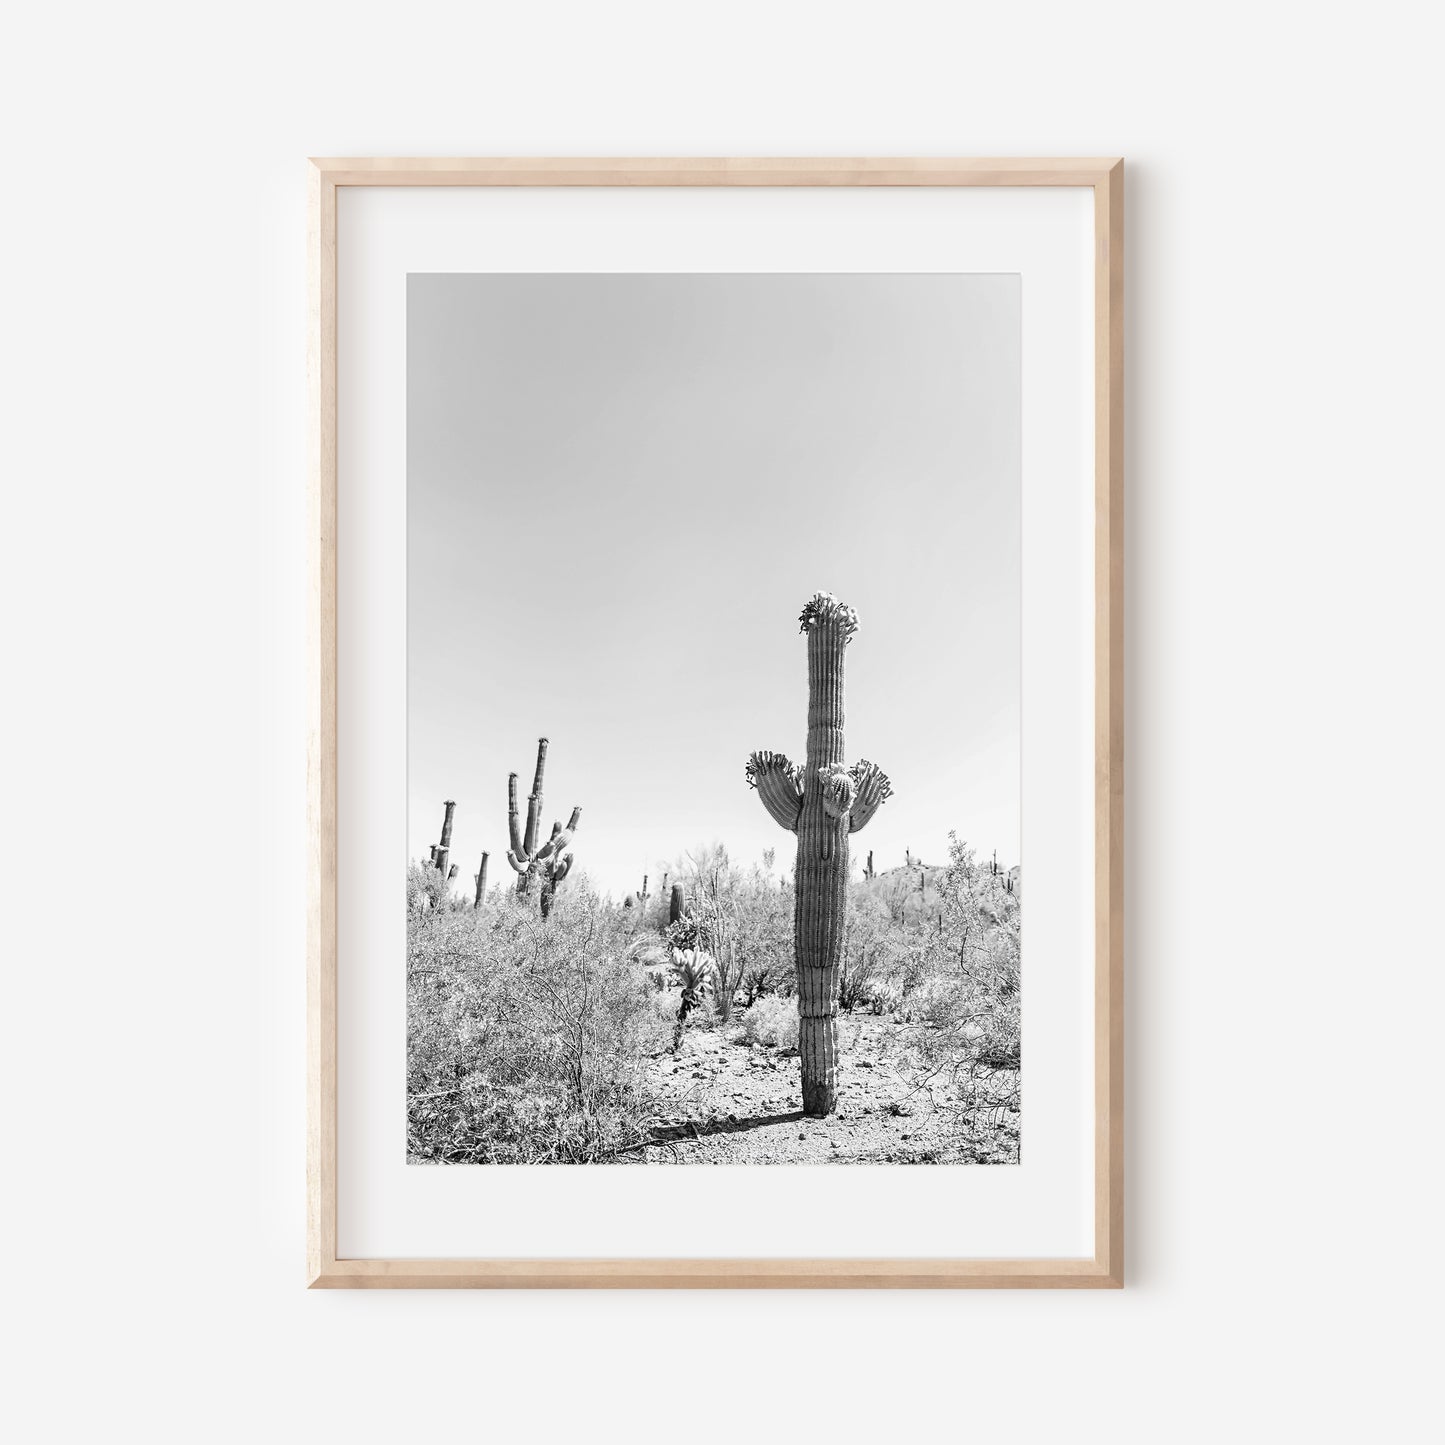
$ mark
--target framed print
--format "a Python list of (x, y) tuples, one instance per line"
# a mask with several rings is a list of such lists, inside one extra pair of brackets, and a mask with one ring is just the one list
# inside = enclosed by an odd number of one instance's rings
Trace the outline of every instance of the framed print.
[(1114, 1287), (1123, 1283), (1122, 163), (1116, 160), (338, 159), (311, 162), (311, 582), (308, 1281), (319, 1287)]

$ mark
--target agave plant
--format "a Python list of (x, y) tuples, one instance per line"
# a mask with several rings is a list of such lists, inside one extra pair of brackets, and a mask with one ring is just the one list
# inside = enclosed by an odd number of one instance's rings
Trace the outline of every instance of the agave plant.
[(707, 953), (695, 949), (673, 949), (671, 973), (674, 980), (681, 988), (681, 999), (674, 1029), (673, 1052), (678, 1050), (687, 1017), (712, 992), (715, 968), (714, 961)]

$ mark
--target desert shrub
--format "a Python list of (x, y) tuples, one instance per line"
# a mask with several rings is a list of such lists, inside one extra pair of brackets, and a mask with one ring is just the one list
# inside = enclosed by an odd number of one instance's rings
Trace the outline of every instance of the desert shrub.
[(985, 1018), (982, 1032), (977, 1042), (975, 1057), (977, 1063), (987, 1067), (1018, 1070), (1021, 1066), (1021, 1045), (1020, 1012), (1016, 1002), (990, 1012)]
[(917, 988), (929, 972), (930, 952), (928, 931), (901, 926), (892, 916), (886, 903), (856, 888), (850, 894), (846, 934), (840, 971), (840, 1007), (846, 1011), (872, 1002), (876, 994), (900, 1001)]
[(930, 1075), (952, 1085), (954, 1108), (961, 1126), (974, 1126), (985, 1118), (995, 1123), (1018, 1108), (1021, 1049), (1018, 935), (1016, 926), (994, 925), (966, 949), (963, 969), (927, 980), (905, 1004), (904, 1015), (921, 1024), (913, 1043)]
[(864, 942), (845, 947), (840, 969), (839, 996), (839, 1006), (842, 1011), (850, 1011), (862, 1003), (872, 992), (878, 967), (878, 950)]
[(459, 909), (462, 905), (462, 900), (452, 893), (450, 885), (435, 868), (413, 862), (408, 866), (407, 881), (407, 907), (408, 919), (426, 911), (437, 912)]
[[(982, 970), (996, 973), (995, 983), (1003, 982), (1011, 966), (1015, 987), (1019, 962), (1020, 896), (1007, 890), (1007, 874), (976, 863), (973, 849), (950, 832), (950, 861), (943, 880), (943, 925), (941, 930), (956, 958), (959, 971), (975, 977)], [(1001, 969), (992, 956), (999, 954), (1007, 955)]]
[(532, 902), (505, 895), (482, 911), (423, 908), (408, 915), (408, 1149), (412, 1155), (449, 1162), (571, 1162), (602, 1158), (645, 1137), (653, 1113), (643, 1077), (647, 1059), (667, 1046), (667, 1026), (656, 995), (609, 911), (585, 888), (568, 888), (545, 922)]
[(952, 1056), (996, 1068), (1018, 1068), (1020, 1063), (1020, 1021), (1017, 991), (1007, 996), (981, 988), (973, 980), (937, 979), (920, 993), (917, 1016), (932, 1028), (935, 1053), (946, 1047)]
[(766, 955), (749, 962), (743, 969), (739, 992), (744, 1007), (749, 1007), (765, 996), (795, 997), (797, 988), (796, 969), (790, 952), (782, 955)]
[(953, 996), (959, 984), (956, 976), (937, 975), (928, 978), (903, 997), (896, 1012), (906, 1023), (932, 1023), (940, 1005), (940, 995)]
[(739, 988), (744, 1005), (749, 1006), (767, 995), (795, 996), (797, 988), (794, 954), (793, 919), (794, 898), (792, 892), (766, 887), (752, 892), (740, 901), (738, 912), (738, 933), (742, 957)]
[(746, 870), (733, 863), (723, 845), (695, 849), (674, 866), (672, 877), (684, 883), (688, 901), (685, 917), (666, 931), (669, 945), (682, 950), (704, 949), (715, 962), (714, 1007), (722, 1023), (728, 1023), (739, 997), (745, 1007), (766, 993), (790, 991), (794, 986), (792, 947), (792, 894), (773, 877), (774, 854), (767, 852), (761, 865)]
[(649, 933), (643, 933), (634, 937), (628, 945), (627, 956), (640, 971), (654, 991), (660, 992), (673, 986), (672, 969), (672, 951), (664, 941)]
[(875, 980), (867, 994), (866, 1003), (873, 1014), (879, 1016), (895, 1014), (902, 1008), (905, 996), (903, 989), (898, 985), (887, 980)]
[(432, 900), (426, 884), (425, 870), (415, 863), (411, 863), (407, 869), (406, 892), (407, 914), (409, 921), (432, 906)]
[(719, 931), (714, 954), (715, 982), (713, 1001), (720, 1022), (725, 1024), (731, 1021), (733, 1010), (744, 972), (744, 957), (738, 945), (735, 932), (729, 928)]
[(954, 980), (931, 992), (929, 1026), (920, 1031), (916, 1046), (930, 1078), (947, 1082), (952, 1088), (951, 1107), (958, 1125), (964, 1129), (1001, 1122), (1009, 1113), (1018, 1111), (1020, 1103), (1020, 1021), (1017, 995), (1007, 1000), (990, 1000), (979, 995), (964, 981)]
[(799, 1025), (796, 1001), (771, 995), (760, 998), (749, 1007), (740, 1019), (746, 1041), (783, 1049), (797, 1048)]

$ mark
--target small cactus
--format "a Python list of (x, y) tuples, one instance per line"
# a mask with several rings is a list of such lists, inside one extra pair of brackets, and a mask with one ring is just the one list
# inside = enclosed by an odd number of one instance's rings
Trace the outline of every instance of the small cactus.
[(476, 893), (474, 903), (474, 909), (479, 909), (482, 905), (485, 896), (489, 854), (485, 850), (481, 856), (480, 868), (475, 880), (476, 884)]
[(687, 1017), (713, 990), (716, 966), (710, 956), (700, 950), (685, 950), (673, 949), (671, 972), (673, 979), (681, 988), (681, 998), (674, 1029), (672, 1052), (677, 1053)]
[(671, 888), (669, 910), (669, 926), (682, 922), (686, 909), (685, 892), (682, 883), (674, 883)]

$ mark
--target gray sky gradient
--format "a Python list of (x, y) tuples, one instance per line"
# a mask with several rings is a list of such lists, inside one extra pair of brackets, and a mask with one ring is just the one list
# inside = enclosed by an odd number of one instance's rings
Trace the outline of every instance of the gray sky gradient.
[(1019, 851), (1020, 451), (1020, 280), (1013, 275), (439, 275), (408, 277), (408, 856), (422, 858), (439, 833), (444, 798), (458, 801), (452, 856), (465, 880), (488, 849), (491, 881), (507, 881), (506, 776), (516, 770), (525, 800), (540, 735), (550, 737), (545, 823), (583, 806), (576, 860), (600, 888), (621, 895), (682, 850), (720, 839), (743, 861), (776, 848), (779, 868), (791, 866), (790, 837), (769, 820), (742, 772), (755, 747), (804, 757), (807, 666), (797, 613), (812, 591), (829, 590), (858, 609), (861, 627), (848, 651), (847, 751), (883, 766), (896, 793), (854, 841), (855, 863), (872, 847), (880, 870), (913, 854), (943, 862), (949, 829), (1011, 864)]

